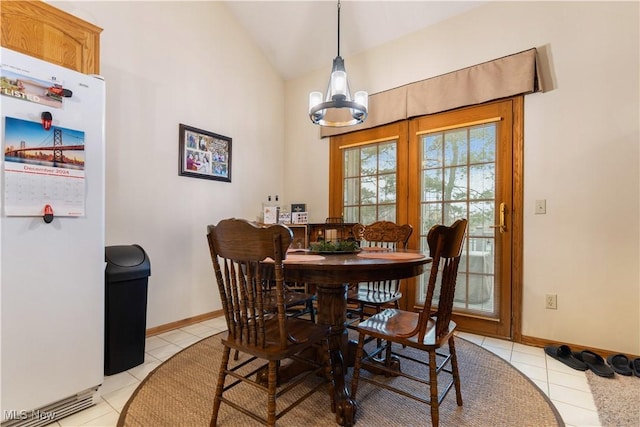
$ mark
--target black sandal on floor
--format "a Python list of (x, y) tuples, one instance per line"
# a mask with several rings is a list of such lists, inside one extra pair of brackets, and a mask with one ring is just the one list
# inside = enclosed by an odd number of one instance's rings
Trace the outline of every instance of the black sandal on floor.
[(546, 354), (553, 358), (574, 369), (582, 371), (585, 371), (589, 368), (586, 364), (576, 358), (572, 352), (569, 346), (565, 345), (558, 346), (546, 346), (544, 350)]
[(640, 358), (636, 358), (630, 361), (630, 367), (636, 377), (640, 377)]
[(617, 354), (607, 357), (607, 362), (610, 367), (617, 373), (621, 375), (630, 376), (633, 374), (632, 370), (630, 366), (631, 364), (627, 356), (623, 354)]
[(580, 352), (574, 352), (574, 356), (579, 360), (583, 361), (587, 365), (589, 369), (597, 375), (603, 377), (612, 378), (616, 373), (608, 366), (604, 363), (604, 359), (599, 355), (589, 350), (584, 350)]

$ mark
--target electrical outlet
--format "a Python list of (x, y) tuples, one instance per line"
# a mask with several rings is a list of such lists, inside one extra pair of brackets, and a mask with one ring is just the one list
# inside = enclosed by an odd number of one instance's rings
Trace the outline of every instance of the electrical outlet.
[(557, 310), (557, 295), (555, 294), (547, 294), (545, 298), (545, 308), (548, 309), (552, 309)]
[(544, 200), (536, 200), (535, 203), (535, 214), (546, 214), (546, 200), (542, 199)]

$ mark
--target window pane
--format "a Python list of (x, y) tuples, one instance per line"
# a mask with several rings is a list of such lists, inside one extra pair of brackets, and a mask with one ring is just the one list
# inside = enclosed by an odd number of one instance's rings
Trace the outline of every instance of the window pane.
[(450, 166), (463, 165), (467, 164), (467, 130), (464, 129), (447, 132), (445, 134), (445, 140), (444, 163), (445, 166)]
[(470, 182), (469, 195), (469, 199), (493, 199), (495, 196), (495, 164), (481, 164), (479, 165), (473, 165), (469, 167), (469, 184)]
[(396, 174), (387, 174), (385, 175), (380, 175), (378, 179), (378, 189), (379, 193), (378, 200), (379, 203), (388, 203), (396, 201)]
[(361, 149), (361, 154), (360, 158), (361, 160), (361, 164), (359, 173), (362, 175), (373, 175), (377, 173), (377, 167), (378, 162), (377, 155), (377, 146), (367, 147)]
[(349, 179), (344, 179), (344, 205), (355, 205), (359, 204), (360, 200), (360, 193), (359, 189), (360, 185), (360, 178), (353, 178)]
[(382, 220), (386, 221), (395, 222), (396, 220), (396, 208), (395, 203), (391, 205), (378, 205), (378, 211), (377, 220)]
[(376, 177), (363, 177), (361, 181), (361, 189), (360, 187), (361, 195), (361, 204), (375, 204), (377, 200), (377, 184)]
[(359, 222), (359, 208), (358, 206), (355, 206), (351, 207), (346, 207), (343, 209), (344, 215), (344, 221), (347, 223), (355, 223)]
[[(493, 238), (470, 237), (464, 242), (468, 247), (469, 252), (472, 253), (476, 252), (479, 253), (491, 253), (493, 246)], [(478, 272), (485, 273), (491, 270), (487, 268), (479, 269), (474, 270), (473, 268), (469, 271), (474, 272)], [(460, 270), (464, 267), (460, 264)]]
[(467, 169), (466, 165), (461, 167), (448, 168), (444, 170), (445, 175), (444, 200), (466, 200), (467, 196)]
[(443, 212), (444, 225), (448, 226), (452, 224), (458, 219), (464, 218), (468, 218), (467, 209), (467, 204), (463, 202), (459, 203), (444, 203), (443, 207), (444, 213)]
[(375, 222), (377, 219), (377, 207), (375, 206), (362, 206), (360, 209), (360, 220), (359, 222), (363, 224), (369, 224)]
[(386, 173), (395, 172), (397, 168), (397, 160), (396, 143), (387, 143), (379, 145), (379, 164), (378, 173)]
[(496, 223), (494, 205), (494, 201), (489, 202), (475, 202), (469, 203), (468, 232), (470, 236), (489, 237), (493, 238), (494, 234), (494, 230), (490, 227)]
[(443, 164), (442, 156), (443, 156), (442, 142), (443, 134), (434, 134), (430, 135), (422, 136), (422, 151), (423, 155), (422, 160), (422, 169), (433, 168), (440, 168)]
[(423, 171), (422, 186), (422, 201), (437, 201), (442, 200), (443, 174), (443, 169), (432, 169)]
[(495, 160), (495, 156), (496, 126), (494, 123), (471, 128), (469, 132), (471, 159), (471, 163), (494, 162)]
[(346, 178), (359, 176), (360, 165), (359, 161), (360, 155), (359, 150), (355, 149), (346, 149), (344, 153), (344, 177)]
[[(423, 203), (422, 206), (421, 219), (422, 217), (422, 227), (421, 234), (425, 235), (425, 240), (427, 233), (433, 225), (440, 224), (442, 223), (442, 203)], [(426, 246), (421, 248), (424, 249), (428, 247)]]

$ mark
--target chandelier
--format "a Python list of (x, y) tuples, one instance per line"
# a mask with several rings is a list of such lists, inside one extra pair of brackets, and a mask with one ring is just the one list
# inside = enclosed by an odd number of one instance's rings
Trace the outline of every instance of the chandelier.
[(333, 66), (326, 94), (324, 98), (322, 93), (315, 91), (310, 93), (309, 98), (309, 115), (312, 122), (321, 126), (336, 127), (349, 126), (359, 124), (365, 121), (368, 113), (368, 93), (364, 91), (359, 91), (355, 93), (353, 99), (351, 96), (343, 59), (340, 55), (340, 1), (338, 1), (337, 10), (338, 21), (337, 44), (337, 55), (333, 60)]

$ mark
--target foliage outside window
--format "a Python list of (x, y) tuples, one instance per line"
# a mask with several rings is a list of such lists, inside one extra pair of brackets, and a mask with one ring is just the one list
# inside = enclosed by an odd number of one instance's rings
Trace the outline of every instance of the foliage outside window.
[(367, 224), (377, 221), (384, 220), (396, 222), (397, 184), (397, 141), (386, 141), (369, 145), (348, 148), (343, 151), (344, 178), (343, 187), (343, 210), (345, 222), (350, 222)]

